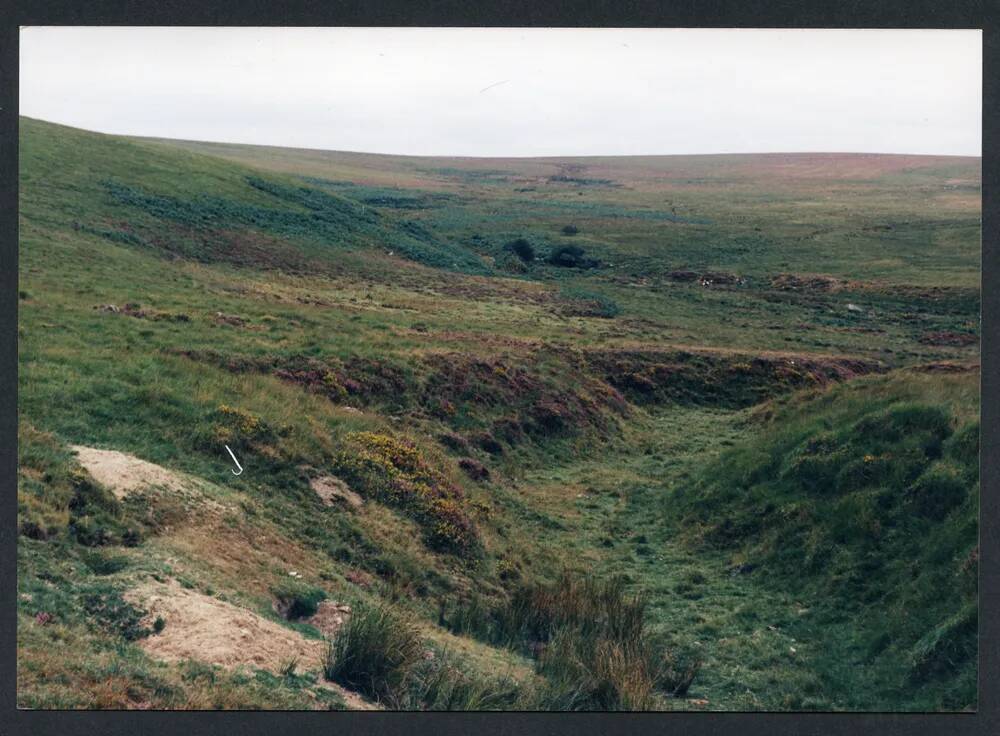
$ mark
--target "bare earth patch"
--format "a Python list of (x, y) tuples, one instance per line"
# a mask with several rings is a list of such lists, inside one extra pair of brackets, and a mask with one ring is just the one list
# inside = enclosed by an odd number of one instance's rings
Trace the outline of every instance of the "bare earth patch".
[(112, 450), (104, 450), (77, 445), (71, 446), (80, 463), (94, 479), (112, 491), (117, 498), (122, 499), (131, 493), (151, 488), (164, 488), (172, 491), (184, 492), (193, 482), (163, 467), (140, 459), (132, 455)]
[(230, 668), (245, 666), (277, 672), (291, 661), (296, 659), (302, 669), (314, 669), (320, 667), (325, 651), (324, 641), (307, 639), (298, 633), (266, 619), (250, 611), (196, 591), (184, 588), (175, 581), (167, 583), (148, 583), (128, 593), (127, 598), (148, 610), (149, 625), (159, 616), (167, 623), (161, 633), (141, 640), (140, 645), (153, 657), (168, 661), (197, 660)]
[[(151, 657), (170, 662), (176, 662), (191, 659), (231, 669), (248, 667), (277, 673), (295, 660), (300, 671), (321, 669), (326, 652), (326, 642), (319, 640), (312, 640), (250, 611), (196, 591), (184, 588), (174, 580), (167, 583), (150, 582), (128, 592), (125, 598), (149, 611), (145, 625), (151, 625), (158, 616), (166, 622), (162, 632), (140, 640), (139, 644)], [(316, 685), (340, 693), (350, 709), (370, 709), (374, 707), (355, 693), (320, 678)]]
[(351, 613), (351, 607), (346, 604), (340, 604), (333, 601), (323, 601), (318, 604), (317, 611), (314, 615), (304, 620), (304, 622), (313, 626), (329, 639), (333, 637), (349, 617)]
[(360, 508), (363, 504), (362, 497), (350, 489), (344, 481), (332, 475), (328, 475), (310, 479), (310, 486), (325, 505), (332, 506), (339, 501), (344, 502), (353, 508)]

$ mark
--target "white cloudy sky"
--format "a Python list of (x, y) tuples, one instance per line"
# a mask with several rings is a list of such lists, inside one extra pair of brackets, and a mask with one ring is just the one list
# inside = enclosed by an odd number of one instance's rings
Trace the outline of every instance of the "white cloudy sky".
[(981, 154), (981, 35), (979, 31), (902, 31), (554, 29), (27, 28), (21, 31), (20, 114), (102, 132), (329, 149), (410, 154), (496, 156), (821, 151)]

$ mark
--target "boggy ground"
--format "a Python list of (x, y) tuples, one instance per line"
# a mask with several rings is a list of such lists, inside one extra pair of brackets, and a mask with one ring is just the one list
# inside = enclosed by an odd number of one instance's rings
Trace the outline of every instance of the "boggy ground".
[[(974, 708), (978, 482), (979, 190), (978, 159), (821, 155), (498, 161), (416, 159), (117, 138), (21, 119), (18, 698), (22, 707), (928, 710)], [(234, 477), (226, 445), (246, 469)]]

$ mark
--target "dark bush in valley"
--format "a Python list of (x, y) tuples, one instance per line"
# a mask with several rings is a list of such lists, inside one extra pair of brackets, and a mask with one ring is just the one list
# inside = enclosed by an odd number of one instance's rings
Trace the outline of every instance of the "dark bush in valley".
[(573, 224), (569, 224), (562, 228), (562, 233), (567, 236), (571, 236), (575, 235), (579, 233), (579, 228)]
[(535, 258), (535, 253), (534, 248), (530, 242), (523, 238), (519, 238), (510, 242), (506, 246), (507, 249), (515, 254), (522, 261), (526, 263), (532, 262)]
[(551, 252), (548, 258), (549, 264), (560, 267), (588, 269), (597, 267), (601, 264), (595, 259), (590, 258), (585, 255), (585, 251), (582, 247), (574, 245), (559, 246)]
[(470, 443), (462, 436), (451, 432), (446, 432), (438, 435), (438, 441), (447, 448), (455, 452), (468, 452), (470, 449)]

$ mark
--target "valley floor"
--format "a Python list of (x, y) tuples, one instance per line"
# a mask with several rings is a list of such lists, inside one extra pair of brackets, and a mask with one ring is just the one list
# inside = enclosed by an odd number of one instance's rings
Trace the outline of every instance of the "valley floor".
[[(530, 497), (535, 489), (541, 499), (560, 498), (565, 509), (559, 517), (566, 527), (555, 544), (574, 547), (575, 555), (594, 558), (590, 574), (609, 577), (621, 574), (649, 597), (650, 617), (673, 645), (702, 661), (698, 676), (685, 696), (669, 700), (669, 709), (718, 710), (799, 710), (864, 709), (872, 705), (864, 696), (860, 672), (839, 691), (846, 697), (830, 699), (831, 692), (816, 676), (815, 657), (830, 657), (829, 640), (821, 641), (822, 628), (809, 625), (810, 602), (765, 586), (751, 574), (742, 571), (731, 553), (701, 550), (696, 552), (678, 539), (677, 530), (663, 510), (673, 487), (690, 479), (701, 468), (718, 462), (719, 452), (749, 435), (747, 412), (677, 407), (656, 412), (647, 444), (639, 454), (608, 461), (589, 461), (529, 474), (522, 493)], [(555, 484), (564, 487), (561, 495), (551, 492)]]

